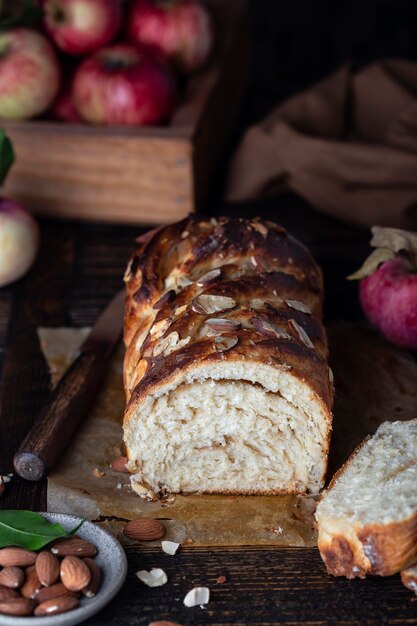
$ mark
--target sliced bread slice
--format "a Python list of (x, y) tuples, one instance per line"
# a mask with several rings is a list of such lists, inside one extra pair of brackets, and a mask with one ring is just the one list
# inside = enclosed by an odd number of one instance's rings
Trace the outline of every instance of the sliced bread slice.
[(362, 442), (345, 464), (335, 475), (317, 508), (316, 515), (319, 532), (318, 546), (329, 573), (350, 578), (363, 577), (367, 574), (392, 575), (417, 562), (417, 419), (405, 422), (386, 422), (381, 425), (374, 436)]

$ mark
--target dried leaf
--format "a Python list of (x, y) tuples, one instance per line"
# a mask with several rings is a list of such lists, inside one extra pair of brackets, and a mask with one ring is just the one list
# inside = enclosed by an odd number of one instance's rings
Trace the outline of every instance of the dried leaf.
[(387, 249), (395, 253), (402, 251), (406, 251), (417, 255), (417, 233), (393, 228), (376, 226), (372, 227), (372, 236), (371, 243), (371, 247)]
[(395, 257), (395, 253), (391, 250), (387, 248), (378, 248), (371, 253), (371, 254), (365, 261), (361, 268), (352, 274), (347, 277), (348, 280), (360, 280), (370, 275), (384, 262)]

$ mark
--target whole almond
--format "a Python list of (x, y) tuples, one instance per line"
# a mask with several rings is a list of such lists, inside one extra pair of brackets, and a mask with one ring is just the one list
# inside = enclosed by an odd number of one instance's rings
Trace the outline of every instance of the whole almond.
[(102, 577), (100, 568), (94, 560), (88, 557), (82, 560), (86, 564), (90, 571), (91, 577), (90, 581), (88, 585), (82, 592), (87, 597), (94, 597), (96, 594), (101, 584), (101, 579)]
[(9, 567), (13, 566), (24, 567), (30, 566), (34, 564), (37, 556), (35, 552), (21, 548), (17, 547), (8, 547), (0, 549), (0, 566), (5, 567)]
[(164, 535), (165, 529), (164, 525), (159, 520), (151, 518), (137, 518), (126, 523), (123, 529), (123, 533), (128, 537), (132, 539), (144, 541), (151, 541), (159, 539)]
[(49, 586), (53, 584), (58, 580), (60, 573), (60, 563), (58, 558), (48, 550), (44, 550), (38, 554), (35, 565), (37, 575), (42, 585)]
[(72, 538), (60, 541), (54, 544), (51, 548), (52, 553), (58, 556), (63, 556), (92, 557), (97, 555), (97, 548), (92, 544), (85, 540), (77, 537), (72, 537)]
[(57, 598), (48, 600), (38, 605), (35, 610), (34, 613), (35, 616), (42, 616), (55, 615), (67, 612), (74, 609), (78, 607), (79, 603), (79, 599), (74, 597), (68, 596), (62, 596)]
[(36, 595), (39, 591), (42, 586), (37, 574), (34, 564), (26, 569), (26, 579), (20, 591), (23, 597), (31, 599), (34, 599)]
[(116, 472), (128, 473), (128, 471), (126, 467), (126, 463), (128, 462), (128, 458), (124, 456), (121, 456), (113, 461), (110, 466), (113, 470), (118, 471)]
[(46, 601), (63, 596), (79, 597), (79, 592), (69, 591), (62, 582), (53, 585), (49, 587), (44, 587), (40, 589), (36, 596), (36, 601), (40, 604)]
[(80, 591), (88, 586), (91, 579), (91, 574), (87, 565), (80, 559), (74, 556), (66, 556), (61, 563), (60, 571), (61, 579), (66, 588), (72, 591)]
[(0, 602), (7, 601), (14, 598), (19, 598), (19, 592), (13, 589), (11, 589), (2, 585), (0, 585)]
[(14, 616), (27, 616), (32, 614), (34, 606), (34, 602), (27, 598), (17, 598), (6, 601), (0, 602), (0, 613), (6, 614)]
[(22, 586), (25, 579), (25, 575), (22, 569), (14, 566), (9, 567), (5, 567), (0, 573), (0, 585), (3, 585), (9, 588), (18, 588)]

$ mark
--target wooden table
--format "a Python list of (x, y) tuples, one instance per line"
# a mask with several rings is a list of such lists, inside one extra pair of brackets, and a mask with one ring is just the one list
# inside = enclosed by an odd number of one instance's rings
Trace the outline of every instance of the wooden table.
[[(158, 549), (128, 550), (129, 572), (125, 585), (117, 597), (99, 614), (85, 623), (100, 626), (121, 626), (146, 625), (153, 620), (167, 619), (184, 624), (257, 624), (318, 625), (322, 624), (371, 625), (417, 624), (417, 598), (402, 586), (398, 576), (351, 581), (335, 579), (327, 575), (316, 549), (244, 548), (182, 549), (174, 558), (164, 554)], [(122, 273), (140, 228), (45, 222), (42, 226), (42, 249), (36, 265), (27, 277), (14, 286), (0, 291), (0, 470), (10, 471), (13, 452), (37, 415), (48, 394), (48, 373), (36, 338), (36, 326), (72, 325), (79, 326), (92, 324), (104, 305), (120, 286)], [(309, 246), (324, 270), (326, 285), (326, 319), (352, 319), (361, 317), (356, 285), (346, 281), (345, 276), (357, 268), (367, 251), (368, 233), (346, 226), (312, 211), (296, 198), (289, 196), (238, 207), (221, 207), (219, 211), (249, 216), (262, 215), (279, 221)], [(0, 503), (0, 507), (46, 510), (46, 486), (23, 481), (14, 477)], [(162, 566), (168, 574), (169, 583), (162, 588), (148, 589), (135, 578), (134, 571)], [(211, 588), (211, 601), (205, 610), (185, 608), (181, 600), (191, 587), (205, 584)], [(220, 575), (228, 580), (223, 584), (215, 583)]]

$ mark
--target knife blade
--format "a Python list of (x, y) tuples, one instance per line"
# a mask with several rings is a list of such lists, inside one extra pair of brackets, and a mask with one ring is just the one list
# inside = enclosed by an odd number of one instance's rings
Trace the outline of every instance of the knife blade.
[(61, 457), (72, 436), (85, 415), (99, 389), (99, 386), (106, 368), (108, 358), (121, 336), (125, 296), (124, 290), (121, 290), (106, 307), (97, 320), (89, 334), (81, 346), (76, 358), (52, 392), (39, 417), (16, 452), (13, 462), (18, 475), (27, 480), (38, 481), (45, 477)]

